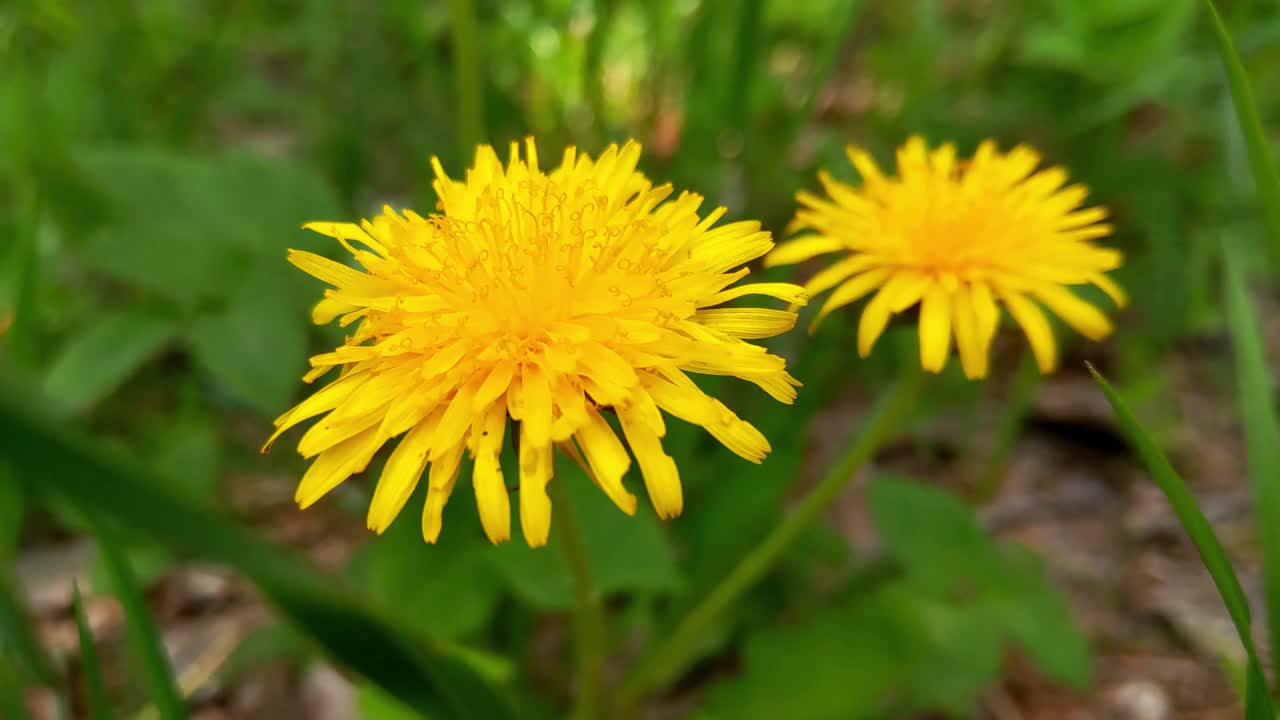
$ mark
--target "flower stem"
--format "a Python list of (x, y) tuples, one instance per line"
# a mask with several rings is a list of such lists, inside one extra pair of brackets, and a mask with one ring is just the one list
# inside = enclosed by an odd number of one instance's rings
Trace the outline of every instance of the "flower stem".
[(1030, 353), (1024, 353), (1016, 370), (1009, 396), (1001, 414), (994, 444), (990, 453), (974, 486), (972, 498), (975, 505), (984, 505), (994, 499), (999, 493), (1005, 477), (1008, 461), (1014, 445), (1022, 431), (1027, 414), (1040, 382), (1040, 373)]
[(576, 696), (572, 718), (576, 720), (590, 720), (600, 715), (601, 675), (605, 652), (605, 622), (600, 598), (596, 590), (577, 521), (562, 481), (556, 480), (551, 483), (555, 512), (555, 527), (559, 549), (571, 576), (575, 600), (573, 618), (577, 676)]
[(912, 364), (884, 397), (866, 426), (849, 449), (831, 468), (815, 488), (754, 548), (743, 557), (729, 574), (680, 620), (662, 642), (654, 646), (639, 659), (620, 686), (617, 698), (617, 707), (630, 708), (652, 687), (670, 675), (673, 669), (681, 667), (705, 628), (746, 590), (765, 575), (805, 529), (811, 526), (858, 470), (899, 426), (913, 405), (920, 388), (922, 376), (918, 367)]
[(480, 68), (480, 55), (475, 10), (472, 0), (449, 0), (454, 59), (455, 83), (458, 104), (457, 115), (457, 141), (465, 154), (485, 139), (484, 83)]

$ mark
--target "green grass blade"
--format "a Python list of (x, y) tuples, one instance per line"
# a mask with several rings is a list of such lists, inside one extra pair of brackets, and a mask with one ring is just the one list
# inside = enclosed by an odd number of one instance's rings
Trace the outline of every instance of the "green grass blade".
[(189, 717), (162, 642), (144, 599), (133, 570), (119, 546), (111, 539), (110, 534), (99, 528), (97, 532), (99, 549), (114, 592), (123, 610), (128, 634), (143, 668), (146, 677), (150, 700), (162, 720), (180, 720)]
[(20, 681), (20, 674), (18, 668), (14, 667), (15, 659), (0, 649), (0, 718), (19, 720), (28, 720), (30, 716), (25, 704)]
[(417, 629), (399, 626), (358, 599), (344, 593), (337, 583), (288, 551), (258, 538), (251, 530), (234, 521), (198, 509), (162, 491), (163, 483), (129, 460), (83, 438), (79, 433), (48, 419), (34, 409), (46, 407), (14, 383), (0, 380), (0, 457), (11, 458), (21, 478), (39, 478), (28, 485), (29, 492), (53, 495), (82, 509), (87, 516), (97, 516), (148, 535), (171, 548), (210, 561), (227, 563), (254, 582), (288, 619), (338, 663), (358, 673), (410, 707), (432, 718), (475, 717), (501, 719), (514, 717), (512, 709), (496, 688), (465, 663), (417, 634)]
[[(1166, 496), (1218, 588), (1248, 656), (1250, 685), (1263, 676), (1251, 633), (1251, 617), (1246, 596), (1223, 548), (1186, 483), (1173, 468), (1167, 458), (1150, 437), (1119, 394), (1097, 370), (1090, 366), (1090, 371), (1108, 399), (1122, 431), (1136, 450), (1156, 483)], [(1249, 689), (1246, 701), (1246, 717), (1250, 720), (1275, 717), (1274, 706), (1262, 680), (1262, 690)]]
[(1280, 662), (1280, 428), (1272, 399), (1271, 384), (1254, 309), (1246, 293), (1245, 284), (1238, 262), (1228, 251), (1225, 261), (1226, 312), (1236, 366), (1239, 405), (1244, 425), (1249, 475), (1251, 480), (1255, 515), (1261, 545), (1269, 629), (1273, 663)]
[(1280, 267), (1280, 177), (1257, 107), (1249, 79), (1230, 34), (1212, 0), (1204, 0), (1215, 36), (1217, 47), (1225, 68), (1238, 120), (1242, 130), (1258, 194), (1267, 225), (1273, 262)]
[(1273, 701), (1269, 693), (1265, 677), (1257, 662), (1250, 661), (1247, 672), (1245, 702), (1246, 720), (1275, 720), (1276, 712), (1273, 706)]
[(111, 720), (113, 716), (100, 665), (94, 638), (85, 613), (82, 595), (78, 583), (73, 585), (73, 607), (78, 633), (81, 665), (88, 692), (88, 701), (91, 720)]
[(14, 680), (20, 688), (30, 679), (50, 687), (58, 686), (59, 681), (54, 666), (36, 637), (14, 580), (13, 569), (25, 505), (25, 497), (13, 468), (6, 464), (0, 464), (0, 657), (8, 657), (21, 664), (13, 670), (23, 670)]

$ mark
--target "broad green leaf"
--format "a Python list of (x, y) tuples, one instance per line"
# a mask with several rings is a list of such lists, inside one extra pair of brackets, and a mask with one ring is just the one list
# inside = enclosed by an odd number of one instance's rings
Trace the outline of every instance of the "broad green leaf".
[(879, 477), (869, 486), (868, 495), (872, 517), (891, 554), (900, 561), (908, 573), (919, 578), (925, 584), (944, 590), (952, 587), (959, 580), (971, 580), (987, 568), (995, 554), (995, 545), (978, 525), (969, 506), (959, 498), (921, 484)]
[(1236, 50), (1232, 38), (1212, 0), (1204, 0), (1214, 33), (1217, 48), (1225, 69), (1236, 113), (1244, 138), (1251, 167), (1270, 238), (1270, 247), (1273, 263), (1280, 267), (1280, 174), (1261, 119), (1248, 74)]
[(223, 229), (236, 208), (218, 206), (216, 178), (210, 163), (157, 149), (135, 148), (90, 149), (79, 154), (82, 170), (107, 198), (110, 209), (109, 224), (89, 238), (82, 251), (89, 265), (141, 288), (145, 288), (190, 308), (222, 295), (248, 263), (244, 251), (231, 243), (229, 231)]
[[(669, 593), (679, 588), (681, 581), (671, 549), (651, 510), (643, 502), (635, 517), (625, 516), (575, 465), (560, 458), (556, 465), (556, 481), (565, 483), (581, 532), (593, 579), (599, 593), (646, 592)], [(554, 531), (546, 548), (531, 549), (518, 538), (493, 550), (492, 559), (514, 592), (535, 606), (551, 609), (565, 609), (574, 605), (571, 582), (557, 547), (558, 540)]]
[[(284, 247), (297, 243), (318, 242), (299, 229), (305, 221), (335, 217), (340, 207), (332, 192), (314, 175), (286, 161), (243, 154), (209, 157), (186, 156), (159, 149), (131, 147), (89, 149), (80, 154), (83, 169), (107, 197), (112, 212), (108, 223), (82, 250), (91, 265), (191, 308), (228, 296), (258, 260), (271, 260), (278, 279), (297, 273), (285, 263)], [(294, 278), (285, 283), (300, 288)]]
[(113, 716), (110, 699), (107, 694), (97, 652), (96, 642), (86, 616), (82, 596), (78, 584), (74, 584), (72, 603), (77, 627), (80, 653), (80, 663), (88, 693), (88, 703), (91, 720), (110, 720)]
[(444, 520), (447, 529), (435, 545), (423, 542), (418, 515), (425, 498), (425, 487), (407, 502), (407, 508), (387, 532), (362, 548), (354, 562), (357, 567), (357, 582), (380, 607), (406, 624), (417, 627), (433, 638), (460, 639), (476, 634), (488, 624), (502, 595), (502, 581), (488, 558), (493, 546), (478, 532), (459, 532), (463, 513), (475, 514), (475, 505), (467, 500), (470, 493), (457, 493), (447, 507)]
[(109, 534), (98, 529), (98, 550), (109, 573), (113, 591), (122, 608), (130, 641), (141, 662), (147, 682), (149, 701), (157, 710), (161, 720), (180, 720), (189, 716), (174, 677), (171, 665), (133, 571), (126, 557)]
[(1253, 307), (1247, 295), (1244, 279), (1238, 261), (1227, 251), (1225, 258), (1226, 315), (1231, 336), (1236, 368), (1238, 394), (1237, 399), (1244, 425), (1249, 474), (1252, 486), (1254, 510), (1261, 548), (1268, 623), (1274, 661), (1280, 661), (1280, 426), (1277, 422), (1272, 385)]
[[(1135, 448), (1156, 483), (1167, 497), (1183, 527), (1193, 542), (1221, 595), (1249, 659), (1249, 673), (1263, 677), (1252, 636), (1250, 612), (1246, 596), (1224, 550), (1186, 483), (1173, 468), (1164, 454), (1150, 437), (1119, 394), (1097, 370), (1090, 366), (1090, 371), (1108, 399), (1122, 431)], [(1276, 713), (1263, 681), (1261, 692), (1249, 691), (1246, 713), (1251, 720), (1256, 717), (1274, 718)]]
[(300, 384), (299, 377), (306, 371), (306, 317), (292, 297), (288, 286), (270, 260), (261, 260), (236, 284), (225, 304), (200, 315), (191, 330), (191, 343), (197, 359), (236, 396), (267, 416), (275, 416), (286, 410), (291, 397)]
[(1087, 639), (1072, 615), (1061, 593), (1051, 584), (1041, 568), (1041, 562), (1030, 553), (1017, 547), (1001, 548), (1001, 562), (993, 563), (985, 605), (994, 609), (1001, 620), (1001, 625), (1034, 664), (1050, 678), (1082, 690), (1091, 684), (1093, 676), (1093, 659)]
[(450, 717), (511, 718), (512, 710), (498, 691), (465, 662), (442, 650), (414, 629), (393, 622), (342, 590), (340, 585), (288, 551), (259, 539), (251, 530), (231, 520), (202, 511), (162, 491), (162, 483), (136, 464), (87, 440), (70, 428), (58, 426), (36, 412), (41, 403), (7, 381), (0, 382), (0, 456), (9, 457), (20, 473), (29, 472), (34, 480), (27, 488), (34, 493), (90, 510), (94, 515), (148, 535), (174, 549), (202, 559), (228, 564), (253, 581), (278, 610), (334, 659), (426, 715), (442, 718)]
[(791, 720), (874, 717), (893, 691), (910, 680), (913, 658), (919, 657), (921, 638), (905, 624), (908, 619), (901, 606), (882, 602), (871, 602), (851, 608), (835, 610), (808, 622), (761, 630), (746, 637), (741, 674), (712, 688), (705, 705), (709, 718), (736, 720), (787, 718)]
[(998, 643), (1006, 636), (1023, 648), (1040, 669), (1053, 678), (1076, 687), (1088, 686), (1092, 674), (1090, 650), (1060, 594), (1047, 580), (1034, 556), (1018, 548), (998, 546), (977, 523), (971, 507), (954, 495), (927, 485), (880, 477), (868, 488), (872, 515), (891, 555), (903, 565), (909, 580), (918, 591), (944, 598), (967, 598), (968, 609), (979, 613), (986, 611), (1000, 619)]
[(888, 589), (883, 594), (884, 601), (892, 601), (904, 614), (904, 631), (919, 633), (920, 639), (916, 654), (898, 658), (910, 671), (906, 692), (911, 705), (922, 710), (944, 710), (960, 717), (972, 715), (981, 694), (999, 675), (1004, 631), (1003, 620), (997, 607), (983, 603), (971, 604), (957, 603), (918, 592), (916, 588), (908, 586)]
[(181, 323), (175, 314), (150, 307), (135, 307), (114, 312), (99, 319), (93, 326), (78, 334), (54, 357), (44, 380), (44, 390), (65, 412), (74, 414), (85, 411), (109, 395), (174, 338)]
[(209, 416), (196, 413), (176, 419), (167, 418), (164, 426), (157, 429), (150, 443), (149, 464), (168, 489), (198, 505), (206, 505), (216, 493), (222, 460), (221, 440), (218, 429)]

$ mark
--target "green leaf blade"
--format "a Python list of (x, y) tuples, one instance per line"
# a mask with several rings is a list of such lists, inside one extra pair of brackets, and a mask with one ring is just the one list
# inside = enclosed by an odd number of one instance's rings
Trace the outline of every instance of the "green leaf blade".
[(1204, 0), (1211, 22), (1218, 51), (1223, 62), (1237, 116), (1244, 138), (1251, 167), (1270, 238), (1270, 249), (1273, 263), (1280, 268), (1280, 175), (1267, 139), (1249, 78), (1229, 32), (1212, 0)]
[(121, 549), (108, 534), (98, 529), (98, 547), (109, 575), (114, 592), (123, 609), (129, 637), (142, 664), (149, 690), (149, 698), (162, 720), (183, 720), (189, 716), (173, 674), (172, 668), (158, 631), (153, 621), (132, 568)]
[(1252, 489), (1254, 509), (1262, 552), (1262, 562), (1273, 662), (1280, 660), (1280, 428), (1272, 399), (1271, 383), (1253, 306), (1247, 295), (1243, 274), (1237, 260), (1228, 252), (1225, 259), (1226, 312), (1236, 366), (1238, 397), (1245, 433), (1248, 466)]
[(41, 416), (35, 409), (46, 405), (10, 382), (0, 380), (0, 427), (0, 455), (11, 459), (22, 478), (41, 478), (27, 485), (32, 493), (54, 497), (107, 520), (160, 540), (176, 551), (231, 566), (254, 582), (279, 611), (338, 663), (358, 673), (423, 714), (434, 718), (473, 717), (503, 720), (515, 715), (502, 693), (463, 660), (421, 637), (415, 628), (398, 625), (345, 592), (334, 582), (288, 551), (259, 539), (251, 530), (235, 522), (201, 510), (163, 491), (163, 484), (133, 462), (114, 454)]
[(44, 380), (45, 391), (57, 401), (62, 410), (70, 414), (77, 414), (88, 409), (111, 393), (168, 343), (177, 333), (179, 322), (175, 316), (157, 309), (138, 307), (112, 313), (69, 343), (53, 361)]
[(112, 720), (113, 716), (103, 677), (94, 637), (88, 622), (84, 607), (83, 598), (77, 582), (73, 587), (73, 610), (77, 628), (80, 652), (80, 660), (88, 692), (88, 700), (91, 720)]
[[(1194, 544), (1221, 595), (1248, 656), (1249, 673), (1264, 677), (1251, 634), (1251, 620), (1247, 599), (1226, 553), (1187, 485), (1133, 414), (1122, 397), (1096, 369), (1090, 366), (1090, 370), (1109, 402), (1123, 433), (1133, 445), (1156, 483), (1167, 497), (1182, 525)], [(1251, 690), (1248, 694), (1246, 712), (1247, 718), (1275, 718), (1275, 710), (1264, 683), (1262, 692)]]

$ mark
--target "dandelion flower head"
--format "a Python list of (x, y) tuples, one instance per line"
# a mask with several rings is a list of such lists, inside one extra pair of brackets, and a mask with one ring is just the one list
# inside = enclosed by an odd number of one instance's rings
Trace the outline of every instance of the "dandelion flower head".
[(893, 315), (919, 305), (920, 362), (927, 371), (940, 372), (946, 364), (953, 335), (966, 376), (984, 378), (1002, 304), (1025, 332), (1041, 372), (1052, 372), (1057, 362), (1055, 339), (1044, 310), (1052, 312), (1085, 337), (1097, 340), (1109, 335), (1113, 325), (1101, 310), (1077, 296), (1068, 286), (1094, 284), (1122, 307), (1125, 293), (1105, 273), (1121, 265), (1121, 253), (1092, 242), (1112, 233), (1104, 208), (1083, 206), (1088, 190), (1079, 184), (1064, 187), (1068, 173), (1059, 167), (1038, 170), (1040, 155), (1023, 145), (1002, 154), (991, 140), (982, 142), (971, 159), (959, 159), (950, 143), (930, 151), (919, 136), (910, 138), (897, 152), (897, 177), (885, 176), (866, 152), (850, 146), (848, 156), (863, 179), (858, 188), (820, 173), (827, 197), (801, 191), (797, 197), (801, 206), (791, 228), (800, 234), (775, 249), (764, 261), (769, 266), (797, 263), (827, 253), (840, 253), (839, 259), (813, 276), (804, 287), (813, 296), (831, 289), (814, 325), (828, 314), (875, 291), (860, 315), (857, 341), (859, 354), (866, 357)]
[[(433, 158), (437, 211), (427, 217), (389, 209), (362, 224), (318, 222), (304, 226), (337, 239), (359, 267), (292, 250), (289, 261), (332, 286), (314, 309), (313, 321), (354, 328), (343, 346), (312, 358), (307, 383), (338, 367), (341, 375), (277, 420), (275, 437), (300, 421), (323, 415), (301, 438), (297, 449), (312, 461), (295, 496), (304, 508), (365, 467), (382, 445), (394, 442), (371, 500), (367, 525), (380, 533), (392, 523), (423, 476), (428, 486), (421, 526), (426, 541), (435, 542), (465, 452), (473, 459), (472, 483), (483, 528), (493, 542), (509, 539), (511, 511), (507, 480), (518, 481), (518, 511), (525, 540), (535, 546), (547, 542), (552, 512), (549, 493), (555, 446), (580, 463), (597, 486), (625, 513), (635, 513), (637, 499), (622, 483), (633, 453), (654, 509), (663, 518), (680, 514), (684, 502), (676, 464), (664, 451), (665, 413), (703, 427), (728, 449), (756, 463), (771, 449), (763, 435), (697, 386), (687, 373), (736, 376), (755, 384), (781, 402), (792, 403), (798, 383), (786, 372), (784, 360), (747, 341), (777, 335), (794, 326), (791, 310), (717, 306), (748, 295), (770, 296), (796, 305), (807, 298), (799, 286), (783, 283), (734, 284), (749, 272), (742, 266), (773, 248), (770, 236), (755, 221), (717, 225), (724, 208), (699, 216), (702, 197), (654, 185), (636, 170), (640, 145), (610, 146), (595, 160), (568, 147), (556, 168), (543, 171), (533, 139), (512, 146), (505, 166), (491, 147), (481, 146), (464, 180), (452, 179)], [(511, 433), (518, 467), (503, 469), (499, 454)], [(606, 415), (615, 414), (620, 436)]]

